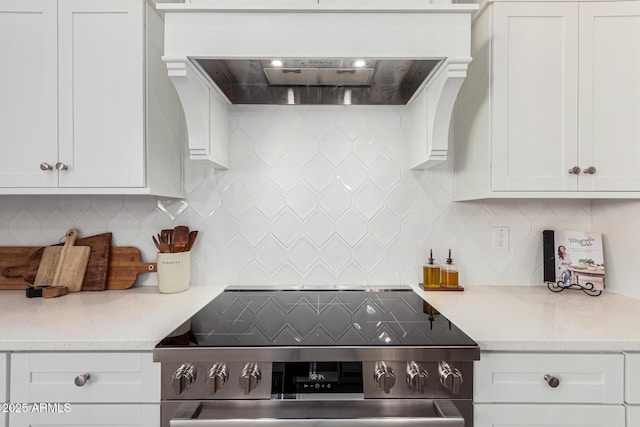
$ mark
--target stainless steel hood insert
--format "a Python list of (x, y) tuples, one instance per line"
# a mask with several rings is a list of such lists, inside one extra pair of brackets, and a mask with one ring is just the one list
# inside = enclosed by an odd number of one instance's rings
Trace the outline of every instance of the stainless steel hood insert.
[[(182, 3), (156, 2), (156, 8), (164, 14), (164, 60), (185, 112), (189, 143), (190, 158), (205, 160), (220, 168), (228, 168), (228, 116), (232, 104), (320, 105), (402, 105), (410, 154), (415, 161), (412, 168), (426, 168), (446, 160), (451, 118), (456, 97), (465, 78), (471, 50), (471, 18), (479, 6), (470, 4), (432, 3), (427, 0), (186, 0)], [(278, 66), (271, 65), (271, 60), (281, 60)]]
[(232, 104), (311, 105), (405, 105), (439, 64), (441, 60), (384, 60), (334, 59), (313, 60), (303, 59), (285, 59), (280, 66), (273, 66), (271, 60), (249, 59), (228, 59), (192, 58), (202, 72), (210, 78)]

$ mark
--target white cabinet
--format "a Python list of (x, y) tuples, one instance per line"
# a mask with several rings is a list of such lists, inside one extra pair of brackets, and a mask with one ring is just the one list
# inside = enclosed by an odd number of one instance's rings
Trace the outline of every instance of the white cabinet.
[(580, 426), (623, 427), (625, 423), (625, 408), (623, 404), (624, 376), (624, 358), (622, 354), (536, 353), (518, 353), (482, 352), (480, 361), (474, 364), (474, 405), (475, 427), (484, 427), (504, 425), (523, 426), (559, 426)]
[(0, 167), (0, 194), (154, 194), (168, 196), (182, 196), (182, 115), (178, 100), (160, 57), (163, 49), (163, 20), (152, 7), (142, 0), (0, 0), (0, 54), (4, 59), (0, 71)]
[[(625, 427), (625, 414), (623, 406), (577, 405), (551, 405), (529, 404), (523, 405), (489, 404), (474, 404), (474, 427), (502, 427), (506, 426), (513, 427), (540, 427), (544, 426), (555, 427), (561, 426), (566, 427)], [(637, 424), (627, 424), (632, 427)]]
[[(8, 401), (8, 389), (9, 385), (7, 379), (7, 371), (8, 367), (7, 360), (7, 355), (4, 353), (0, 353), (0, 404)], [(8, 414), (4, 413), (0, 413), (0, 427), (6, 427), (7, 423)]]
[(9, 419), (11, 426), (63, 425), (67, 426), (100, 425), (156, 427), (160, 424), (160, 366), (153, 363), (151, 353), (124, 352), (106, 353), (93, 352), (87, 353), (75, 353), (57, 352), (53, 353), (12, 353), (11, 360), (10, 395), (12, 403), (63, 403), (58, 408), (48, 407), (43, 410), (11, 413)]
[(456, 119), (456, 200), (514, 197), (574, 197), (579, 198), (640, 197), (640, 171), (636, 166), (640, 156), (640, 103), (640, 82), (636, 77), (640, 72), (640, 1), (619, 1), (615, 2), (494, 2), (476, 18), (473, 28), (472, 47), (473, 61), (458, 99)]
[(632, 426), (640, 425), (640, 353), (627, 353), (624, 355), (625, 359), (625, 389), (624, 398), (627, 414), (627, 426), (631, 427)]

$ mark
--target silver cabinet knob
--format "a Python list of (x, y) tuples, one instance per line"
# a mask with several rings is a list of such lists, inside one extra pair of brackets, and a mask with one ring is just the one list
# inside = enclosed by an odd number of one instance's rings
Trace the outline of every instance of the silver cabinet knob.
[(248, 395), (251, 391), (257, 387), (260, 382), (261, 378), (261, 372), (258, 365), (254, 362), (250, 362), (245, 365), (241, 372), (239, 380), (240, 384), (242, 387), (245, 395)]
[(548, 384), (550, 387), (555, 388), (559, 386), (560, 382), (560, 381), (557, 377), (547, 374), (544, 377), (544, 379)]
[(584, 169), (583, 172), (583, 173), (588, 174), (595, 174), (596, 172), (596, 168), (593, 166), (589, 166), (589, 167)]
[(55, 166), (55, 167), (58, 171), (67, 170), (68, 168), (69, 167), (65, 164), (61, 162), (57, 162)]
[(460, 393), (460, 388), (463, 382), (463, 378), (461, 372), (456, 368), (451, 367), (448, 362), (442, 361), (439, 364), (439, 368), (440, 382), (442, 386), (446, 389), (448, 389), (451, 393), (456, 394)]
[(389, 394), (391, 389), (395, 384), (396, 377), (394, 372), (392, 368), (386, 365), (386, 363), (382, 361), (376, 362), (374, 372), (374, 381), (378, 389), (382, 389), (384, 393)]
[(172, 386), (174, 390), (177, 394), (180, 394), (192, 386), (195, 381), (197, 373), (195, 367), (190, 363), (184, 363), (177, 369), (172, 378)]
[(579, 166), (575, 166), (568, 170), (569, 174), (580, 174), (581, 170)]
[(209, 371), (206, 380), (207, 388), (210, 394), (212, 395), (225, 386), (228, 380), (228, 369), (224, 363), (215, 363)]
[(407, 384), (412, 388), (418, 392), (423, 394), (426, 384), (427, 384), (428, 374), (426, 370), (420, 368), (418, 364), (414, 361), (412, 361), (407, 363), (406, 378)]
[(51, 165), (46, 162), (42, 162), (40, 165), (40, 169), (43, 171), (48, 171), (53, 169), (53, 166)]
[(83, 387), (89, 380), (92, 376), (88, 373), (84, 373), (79, 375), (75, 377), (74, 382), (75, 385), (79, 387)]

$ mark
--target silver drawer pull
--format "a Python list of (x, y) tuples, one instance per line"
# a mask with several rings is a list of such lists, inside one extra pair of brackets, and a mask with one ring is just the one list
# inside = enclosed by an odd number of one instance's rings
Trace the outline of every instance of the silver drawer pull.
[(75, 385), (79, 387), (83, 387), (89, 380), (92, 376), (88, 373), (77, 375), (74, 380)]
[(551, 388), (555, 388), (559, 386), (560, 382), (560, 381), (557, 377), (547, 374), (544, 377), (544, 379), (548, 384)]

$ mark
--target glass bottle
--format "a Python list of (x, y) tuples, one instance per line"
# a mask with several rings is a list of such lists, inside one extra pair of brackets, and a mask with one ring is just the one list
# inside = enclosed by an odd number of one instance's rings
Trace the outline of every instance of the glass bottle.
[(423, 267), (423, 284), (425, 288), (440, 288), (440, 267), (434, 263), (434, 260), (431, 248), (429, 256)]
[(453, 262), (450, 248), (447, 260), (446, 258), (446, 263), (442, 265), (441, 269), (442, 277), (442, 287), (447, 288), (458, 288), (459, 285), (458, 280), (458, 271), (457, 267)]

